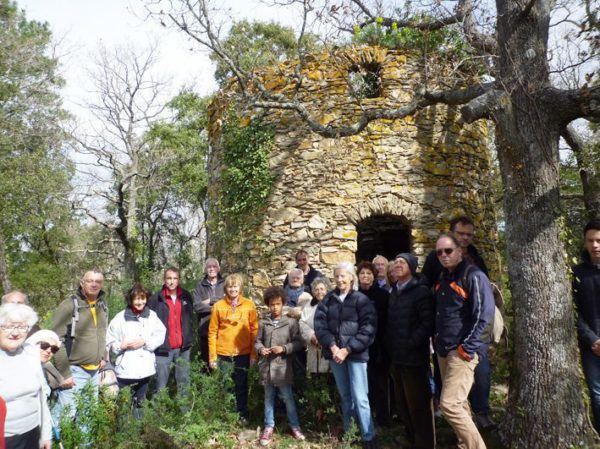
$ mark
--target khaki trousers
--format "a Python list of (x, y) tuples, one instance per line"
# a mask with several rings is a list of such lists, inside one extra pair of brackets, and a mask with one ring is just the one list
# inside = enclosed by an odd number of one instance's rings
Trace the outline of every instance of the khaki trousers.
[(474, 381), (474, 371), (480, 359), (476, 353), (473, 360), (468, 362), (459, 357), (457, 351), (453, 350), (445, 357), (437, 355), (442, 378), (442, 389), (440, 401), (440, 408), (445, 418), (454, 430), (458, 439), (458, 448), (463, 449), (486, 449), (485, 444), (476, 426), (473, 421), (468, 400), (468, 396)]

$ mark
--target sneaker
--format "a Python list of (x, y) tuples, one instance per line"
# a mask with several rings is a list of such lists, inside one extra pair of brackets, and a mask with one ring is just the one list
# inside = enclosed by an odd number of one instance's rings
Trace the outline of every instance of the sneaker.
[(481, 429), (484, 430), (491, 430), (496, 428), (497, 426), (495, 422), (494, 422), (489, 414), (475, 414), (474, 417), (475, 424)]
[(266, 446), (271, 442), (274, 428), (272, 427), (266, 426), (268, 427), (265, 427), (260, 437), (260, 445), (262, 446)]
[(291, 428), (291, 432), (294, 438), (297, 440), (303, 441), (307, 439), (306, 438), (305, 435), (301, 432), (300, 428), (296, 427), (292, 427), (294, 428)]
[(249, 421), (247, 417), (242, 416), (239, 418), (239, 422), (240, 426), (245, 427), (249, 425)]

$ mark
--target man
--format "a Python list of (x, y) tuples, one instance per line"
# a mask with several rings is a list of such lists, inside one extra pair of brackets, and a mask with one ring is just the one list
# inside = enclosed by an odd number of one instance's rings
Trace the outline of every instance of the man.
[[(477, 266), (487, 276), (489, 276), (487, 267), (477, 248), (473, 245), (474, 233), (474, 223), (472, 219), (466, 216), (458, 216), (449, 221), (450, 233), (458, 242), (464, 259)], [(438, 259), (435, 251), (431, 251), (428, 255), (423, 266), (421, 273), (423, 277), (422, 281), (432, 287), (438, 280), (443, 268)]]
[(194, 309), (198, 316), (199, 326), (200, 354), (207, 368), (209, 363), (208, 354), (208, 329), (212, 307), (216, 302), (224, 297), (224, 280), (220, 273), (220, 264), (215, 258), (208, 258), (205, 263), (205, 276), (197, 284), (193, 293), (193, 301)]
[(380, 288), (390, 291), (390, 287), (387, 276), (388, 268), (388, 259), (381, 255), (376, 255), (372, 261), (376, 271), (375, 276), (375, 281)]
[[(300, 249), (296, 254), (295, 258), (298, 269), (302, 270), (304, 277), (304, 291), (312, 295), (311, 289), (311, 285), (314, 280), (318, 277), (323, 277), (322, 273), (315, 269), (309, 262), (309, 255), (307, 251)], [(284, 287), (288, 285), (289, 281), (287, 275), (284, 281)]]
[(435, 284), (436, 313), (434, 341), (442, 378), (442, 389), (440, 401), (440, 407), (446, 419), (457, 435), (459, 443), (458, 447), (462, 449), (485, 449), (485, 444), (471, 416), (468, 401), (468, 394), (474, 380), (474, 371), (481, 358), (486, 356), (490, 340), (494, 314), (494, 298), (488, 278), (479, 268), (463, 259), (463, 253), (456, 238), (450, 234), (446, 234), (437, 239), (436, 246), (436, 254), (443, 268), (439, 281)]
[(306, 290), (306, 286), (304, 283), (305, 276), (301, 268), (295, 268), (290, 270), (287, 277), (288, 282), (283, 291), (286, 293), (287, 303), (287, 308), (293, 308), (298, 307), (300, 312), (305, 305), (311, 301), (312, 297)]
[[(496, 425), (490, 414), (489, 396), (491, 389), (491, 368), (488, 356), (482, 356), (475, 372), (475, 381), (469, 397), (475, 416), (475, 422), (482, 430), (493, 429)], [(450, 233), (458, 242), (463, 259), (478, 267), (485, 275), (489, 277), (487, 266), (473, 243), (475, 226), (473, 221), (468, 216), (458, 216), (449, 221)], [(438, 280), (443, 268), (435, 252), (431, 251), (428, 255), (422, 270), (423, 281), (426, 285), (433, 286)]]
[(592, 408), (594, 426), (597, 432), (600, 432), (600, 219), (590, 220), (584, 229), (584, 249), (581, 263), (573, 268), (573, 286), (574, 298), (578, 314), (577, 326), (583, 369), (587, 384), (589, 389)]
[(155, 311), (167, 329), (164, 343), (155, 351), (156, 359), (156, 393), (167, 386), (172, 363), (175, 365), (175, 376), (178, 394), (181, 395), (186, 392), (190, 382), (189, 369), (190, 353), (193, 336), (193, 302), (190, 293), (179, 286), (180, 280), (180, 273), (177, 267), (170, 267), (165, 270), (163, 288), (151, 297), (149, 305), (150, 309)]
[(433, 334), (435, 317), (433, 297), (430, 289), (419, 282), (415, 275), (417, 267), (417, 258), (409, 253), (401, 253), (395, 258), (394, 271), (397, 282), (393, 287), (387, 312), (386, 322), (379, 324), (385, 327), (385, 339), (391, 360), (391, 372), (394, 383), (396, 405), (400, 418), (406, 429), (406, 435), (412, 447), (423, 449), (435, 449), (435, 434), (432, 407), (432, 396), (429, 383), (430, 363), (430, 339)]
[(1, 304), (6, 304), (8, 303), (30, 305), (29, 304), (27, 295), (23, 292), (19, 290), (12, 290), (2, 296)]
[(57, 419), (63, 408), (69, 405), (71, 415), (75, 416), (75, 394), (89, 384), (93, 386), (94, 394), (98, 393), (99, 370), (104, 367), (106, 356), (106, 334), (108, 319), (108, 313), (103, 290), (104, 276), (100, 271), (93, 269), (84, 273), (80, 281), (79, 287), (75, 294), (61, 302), (54, 315), (52, 329), (61, 339), (63, 343), (54, 358), (54, 365), (63, 377), (54, 414)]

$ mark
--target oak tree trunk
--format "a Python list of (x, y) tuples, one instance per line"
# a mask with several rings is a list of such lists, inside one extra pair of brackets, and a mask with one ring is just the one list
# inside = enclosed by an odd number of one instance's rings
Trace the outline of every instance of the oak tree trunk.
[(556, 108), (542, 102), (539, 92), (549, 85), (548, 69), (546, 59), (548, 20), (553, 2), (545, 0), (534, 1), (531, 11), (523, 17), (524, 2), (497, 0), (499, 42), (503, 43), (500, 49), (499, 80), (506, 93), (495, 116), (499, 160), (504, 188), (507, 253), (514, 312), (514, 355), (509, 398), (509, 410), (503, 433), (509, 448), (542, 449), (565, 449), (590, 443), (592, 434), (588, 414), (583, 401), (583, 387), (579, 372), (579, 361), (571, 293), (563, 247), (559, 235), (559, 136), (562, 125), (557, 117)]

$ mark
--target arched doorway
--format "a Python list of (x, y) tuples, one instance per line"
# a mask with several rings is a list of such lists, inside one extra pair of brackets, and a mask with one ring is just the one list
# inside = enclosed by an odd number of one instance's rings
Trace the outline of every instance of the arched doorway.
[(363, 220), (356, 225), (357, 235), (357, 244), (356, 259), (357, 263), (364, 260), (371, 261), (377, 254), (382, 255), (390, 260), (394, 258), (398, 254), (402, 252), (409, 252), (411, 248), (411, 229), (405, 217), (387, 214), (385, 215), (373, 215)]

